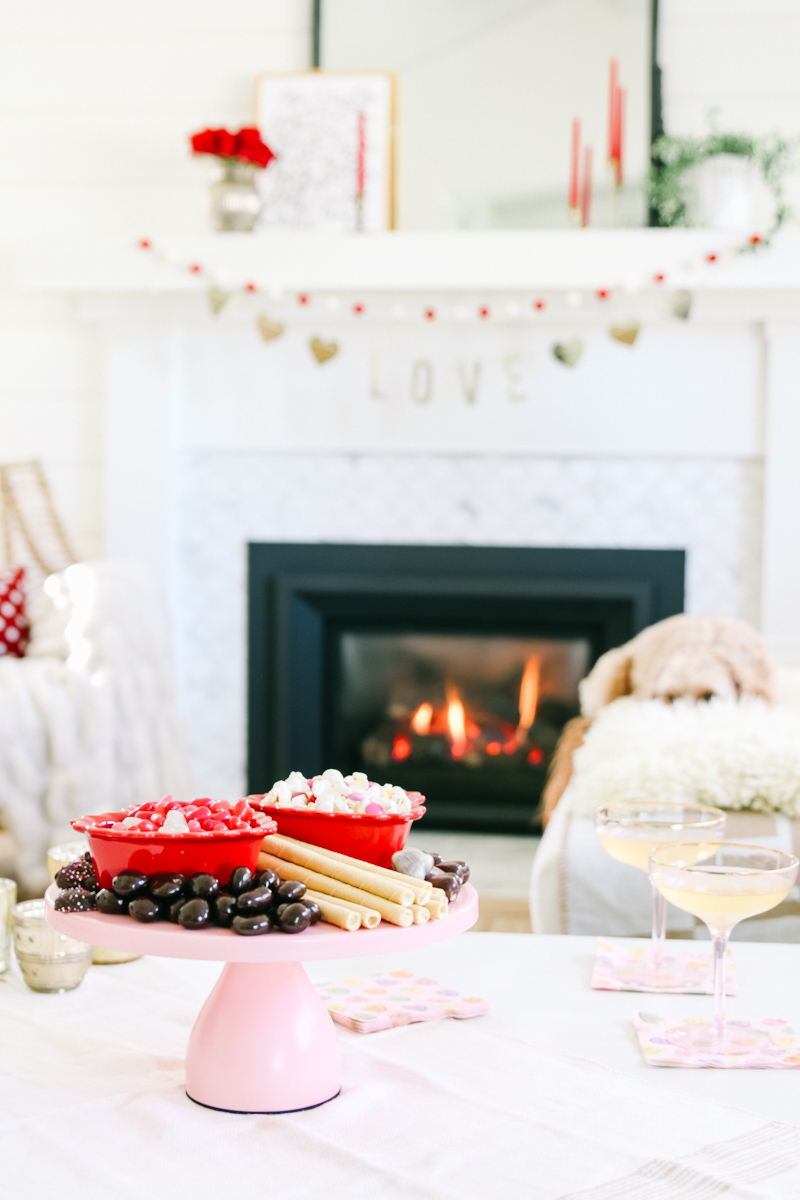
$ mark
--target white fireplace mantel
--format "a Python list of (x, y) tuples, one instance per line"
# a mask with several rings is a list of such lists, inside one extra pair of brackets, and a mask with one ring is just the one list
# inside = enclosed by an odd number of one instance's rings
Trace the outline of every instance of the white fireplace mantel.
[[(148, 238), (151, 250), (142, 249), (138, 241), (114, 237), (66, 244), (45, 239), (25, 248), (19, 257), (20, 278), (25, 288), (83, 295), (189, 295), (204, 291), (209, 276), (224, 287), (237, 288), (250, 281), (264, 293), (277, 292), (514, 292), (583, 289), (637, 290), (684, 287), (700, 294), (762, 293), (761, 301), (797, 303), (800, 290), (800, 231), (781, 230), (771, 248), (736, 255), (728, 253), (747, 242), (746, 234), (676, 229), (633, 229), (627, 230), (409, 232), (362, 235), (295, 233), (176, 235)], [(204, 269), (199, 275), (187, 270), (196, 263)]]
[[(173, 579), (179, 541), (180, 455), (297, 455), (341, 456), (484, 457), (489, 461), (577, 459), (628, 464), (657, 461), (764, 463), (760, 621), (781, 660), (800, 665), (800, 236), (786, 230), (768, 250), (736, 255), (742, 237), (687, 230), (620, 231), (399, 233), (372, 236), (264, 235), (153, 236), (151, 252), (118, 238), (80, 245), (38, 244), (19, 255), (19, 277), (26, 288), (76, 297), (82, 317), (101, 328), (105, 354), (106, 552), (144, 560), (164, 578)], [(340, 354), (320, 367), (311, 357), (308, 343), (314, 334), (339, 343)], [(579, 337), (585, 353), (574, 369), (555, 361), (553, 345)], [(609, 338), (609, 325), (636, 319), (642, 328), (634, 348)], [(265, 344), (254, 329), (261, 312), (286, 325), (286, 335)], [(219, 317), (211, 316), (206, 296), (211, 281), (235, 294)], [(690, 319), (675, 318), (670, 303), (680, 289), (692, 293)], [(420, 319), (425, 302), (438, 306), (435, 323)], [(479, 303), (491, 306), (491, 320), (476, 319)], [(362, 321), (351, 310), (354, 301), (366, 303)], [(370, 505), (381, 505), (381, 488), (374, 485)], [(407, 316), (397, 320), (397, 299), (402, 299)], [(535, 520), (526, 536), (536, 545)]]

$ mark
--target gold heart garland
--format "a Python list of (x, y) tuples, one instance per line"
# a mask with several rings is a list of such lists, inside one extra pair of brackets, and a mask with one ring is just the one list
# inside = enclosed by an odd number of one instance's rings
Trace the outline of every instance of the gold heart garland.
[(265, 314), (258, 316), (257, 327), (262, 338), (266, 342), (271, 341), (281, 336), (285, 330), (285, 324), (271, 319)]
[(565, 343), (556, 343), (552, 348), (552, 352), (555, 358), (566, 366), (571, 367), (575, 366), (578, 362), (583, 352), (583, 344), (579, 339), (575, 338)]
[(334, 341), (325, 342), (318, 337), (313, 337), (310, 342), (310, 347), (313, 354), (318, 363), (322, 364), (335, 356), (339, 349), (338, 343)]
[(612, 338), (625, 344), (632, 346), (635, 342), (640, 330), (640, 326), (638, 322), (631, 320), (623, 324), (611, 326), (609, 332)]
[(675, 293), (673, 298), (671, 310), (673, 315), (678, 319), (687, 320), (691, 311), (692, 301), (692, 297), (690, 292), (686, 290), (680, 290)]
[(222, 311), (231, 299), (231, 293), (215, 284), (212, 284), (208, 290), (208, 299), (212, 314), (217, 315)]

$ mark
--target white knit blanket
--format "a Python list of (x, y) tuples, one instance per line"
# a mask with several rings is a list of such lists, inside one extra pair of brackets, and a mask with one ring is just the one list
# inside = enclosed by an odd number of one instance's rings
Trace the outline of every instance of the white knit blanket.
[(711, 804), (726, 809), (781, 813), (790, 817), (800, 817), (800, 709), (767, 704), (759, 700), (743, 700), (736, 704), (717, 702), (695, 706), (680, 703), (670, 706), (657, 701), (639, 702), (626, 697), (606, 706), (591, 725), (584, 743), (574, 755), (575, 774), (571, 786), (573, 813), (590, 817), (600, 805), (623, 801), (691, 801)]
[(171, 662), (165, 620), (149, 576), (135, 564), (106, 561), (73, 566), (49, 578), (32, 614), (33, 635), (28, 656), (22, 659), (0, 659), (0, 815), (21, 848), (16, 867), (21, 883), (32, 889), (46, 880), (45, 853), (49, 844), (76, 838), (68, 821), (84, 813), (112, 810), (156, 798), (168, 790), (185, 797), (191, 786), (183, 733), (173, 691)]

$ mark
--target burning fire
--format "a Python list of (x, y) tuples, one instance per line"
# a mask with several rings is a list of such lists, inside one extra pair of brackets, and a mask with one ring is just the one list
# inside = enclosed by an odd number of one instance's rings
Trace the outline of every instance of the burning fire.
[(434, 713), (433, 707), (429, 702), (424, 702), (415, 710), (410, 722), (412, 730), (417, 734), (421, 736), (425, 736), (429, 734)]
[(447, 692), (448, 696), (447, 711), (447, 725), (451, 743), (451, 753), (454, 758), (462, 758), (467, 746), (466, 714), (463, 703), (457, 689), (448, 687)]
[(486, 713), (466, 710), (459, 688), (447, 682), (445, 704), (437, 709), (428, 701), (421, 702), (408, 719), (408, 724), (394, 735), (391, 751), (392, 760), (399, 761), (409, 759), (414, 752), (413, 738), (436, 737), (446, 739), (452, 760), (480, 761), (483, 757), (512, 756), (522, 752), (529, 764), (539, 766), (544, 760), (543, 750), (529, 742), (529, 733), (535, 722), (539, 700), (541, 661), (538, 655), (531, 655), (525, 663), (518, 696), (518, 721), (516, 725)]
[(530, 656), (526, 662), (521, 682), (518, 705), (519, 715), (519, 722), (517, 728), (517, 742), (521, 745), (526, 741), (528, 732), (534, 722), (538, 705), (540, 672), (540, 660), (538, 656)]

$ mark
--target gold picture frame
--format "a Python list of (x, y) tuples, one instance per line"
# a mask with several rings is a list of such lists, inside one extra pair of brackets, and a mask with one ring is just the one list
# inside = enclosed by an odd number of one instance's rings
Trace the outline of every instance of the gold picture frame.
[(394, 73), (386, 71), (328, 71), (316, 70), (261, 73), (255, 80), (255, 119), (264, 139), (277, 156), (264, 173), (261, 185), (264, 205), (259, 227), (265, 229), (300, 229), (330, 232), (381, 232), (395, 228), (397, 85)]

